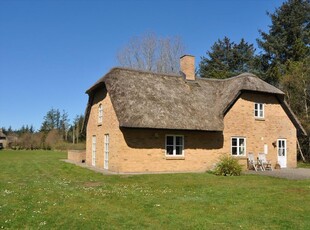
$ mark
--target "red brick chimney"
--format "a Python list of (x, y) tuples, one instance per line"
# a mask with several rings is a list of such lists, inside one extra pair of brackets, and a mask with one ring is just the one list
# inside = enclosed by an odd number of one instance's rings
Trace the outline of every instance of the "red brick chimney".
[(182, 55), (184, 56), (180, 57), (180, 67), (181, 71), (185, 74), (185, 79), (188, 80), (195, 80), (195, 57), (191, 55)]

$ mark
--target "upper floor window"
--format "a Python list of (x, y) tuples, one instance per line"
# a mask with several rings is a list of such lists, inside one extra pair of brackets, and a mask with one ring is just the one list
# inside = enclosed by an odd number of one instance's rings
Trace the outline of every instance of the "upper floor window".
[(166, 138), (166, 155), (171, 156), (182, 156), (184, 153), (184, 140), (183, 136), (177, 135), (167, 135)]
[(262, 103), (255, 103), (254, 108), (254, 114), (255, 118), (264, 118), (264, 104)]
[(242, 137), (232, 137), (231, 140), (231, 154), (237, 156), (244, 156), (246, 151), (246, 138)]
[(102, 123), (103, 117), (103, 108), (102, 104), (99, 104), (98, 113), (98, 123)]

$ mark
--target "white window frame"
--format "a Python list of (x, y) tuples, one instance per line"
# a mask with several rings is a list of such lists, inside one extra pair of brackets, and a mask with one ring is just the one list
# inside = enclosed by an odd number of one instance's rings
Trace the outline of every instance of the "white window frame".
[[(245, 156), (246, 154), (246, 139), (245, 137), (235, 136), (233, 137), (231, 137), (231, 155), (234, 156)], [(240, 139), (243, 139), (244, 140), (243, 153), (240, 153), (241, 148), (240, 143)], [(235, 146), (233, 146), (233, 139), (236, 139), (237, 141), (237, 145)], [(237, 154), (233, 154), (233, 148), (237, 148)]]
[[(167, 157), (175, 157), (182, 156), (180, 157), (184, 156), (184, 136), (182, 135), (167, 134), (165, 137), (165, 153)], [(167, 137), (173, 137), (173, 145), (168, 145), (167, 142)], [(180, 145), (176, 145), (176, 137), (181, 137), (182, 139), (182, 144)], [(173, 154), (168, 154), (167, 151), (167, 147), (169, 146), (173, 146)], [(182, 149), (182, 154), (176, 154), (176, 147), (181, 147)]]
[(264, 103), (254, 103), (254, 117), (259, 119), (263, 119), (265, 116), (265, 111), (264, 113), (265, 107)]
[(98, 123), (101, 124), (103, 120), (103, 106), (101, 102), (98, 107)]

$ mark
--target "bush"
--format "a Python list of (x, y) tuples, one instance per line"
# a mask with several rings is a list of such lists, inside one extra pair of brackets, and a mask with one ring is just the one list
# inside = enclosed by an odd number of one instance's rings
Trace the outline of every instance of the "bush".
[(225, 155), (221, 157), (214, 170), (214, 174), (216, 175), (229, 176), (240, 176), (242, 170), (242, 166), (239, 163), (237, 159), (227, 155)]

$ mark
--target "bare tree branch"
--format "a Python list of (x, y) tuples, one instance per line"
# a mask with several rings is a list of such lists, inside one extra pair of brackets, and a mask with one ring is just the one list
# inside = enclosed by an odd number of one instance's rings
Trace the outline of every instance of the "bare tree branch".
[(180, 68), (179, 65), (179, 59), (184, 53), (185, 48), (180, 37), (175, 37), (159, 38), (153, 33), (147, 33), (139, 37), (133, 37), (126, 46), (117, 53), (117, 59), (120, 66), (133, 68), (137, 69), (157, 72), (164, 73), (178, 73)]

